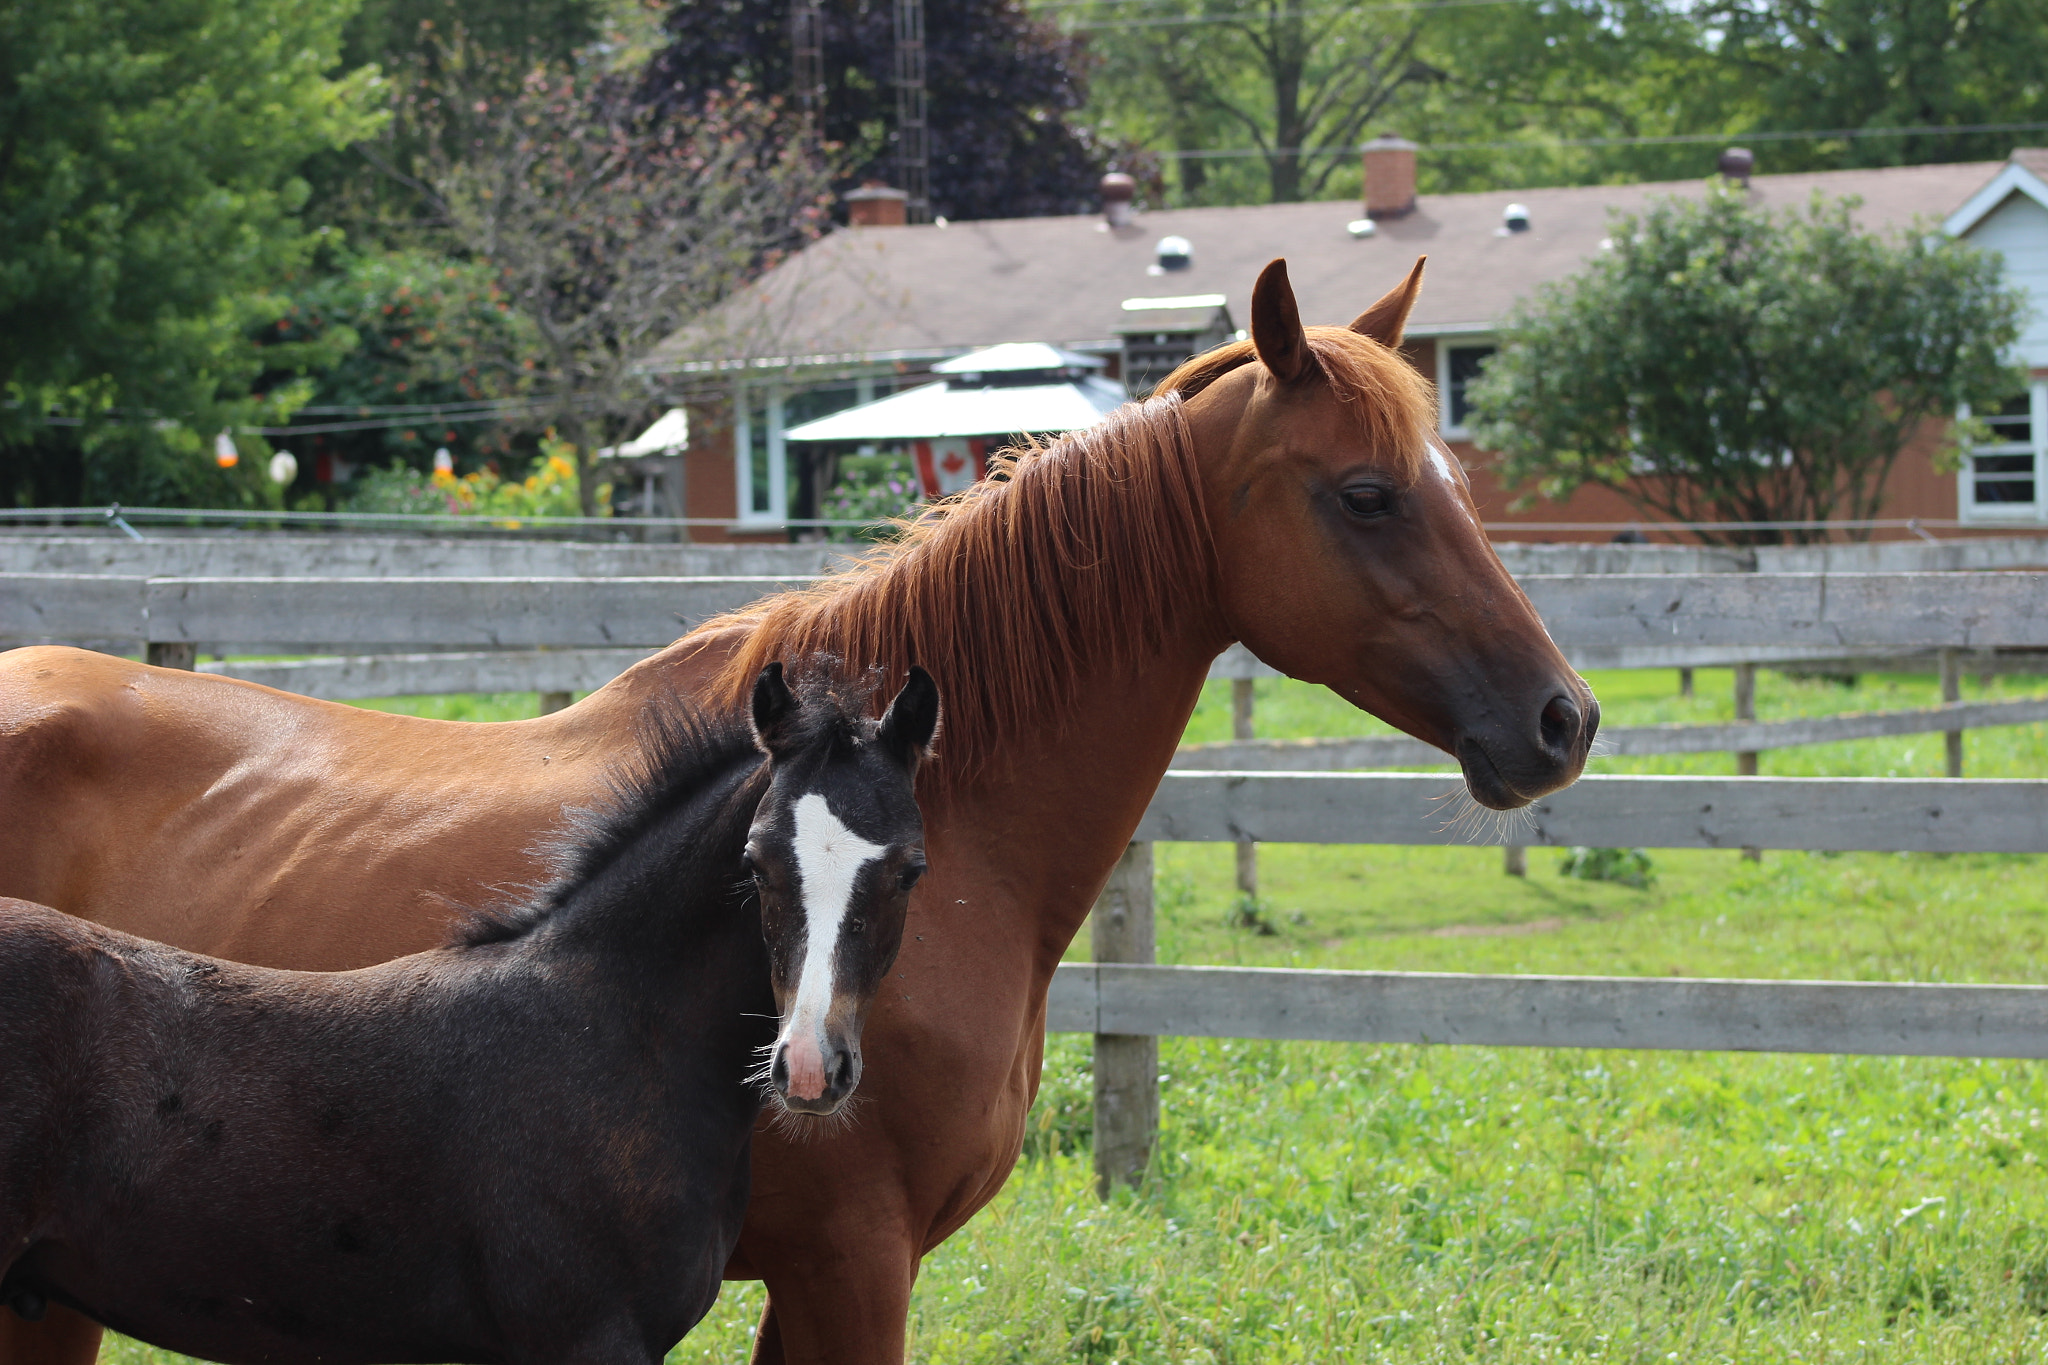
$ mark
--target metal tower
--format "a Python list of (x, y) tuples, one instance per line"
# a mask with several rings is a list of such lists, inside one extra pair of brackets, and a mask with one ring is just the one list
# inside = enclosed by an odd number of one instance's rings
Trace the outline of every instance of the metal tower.
[(814, 153), (822, 137), (825, 97), (822, 54), (823, 22), (821, 0), (791, 0), (790, 20), (793, 57), (793, 80), (797, 111), (803, 122), (805, 146)]
[(895, 61), (897, 96), (897, 152), (900, 186), (906, 193), (906, 221), (919, 224), (930, 220), (929, 168), (929, 134), (927, 120), (924, 0), (895, 0)]

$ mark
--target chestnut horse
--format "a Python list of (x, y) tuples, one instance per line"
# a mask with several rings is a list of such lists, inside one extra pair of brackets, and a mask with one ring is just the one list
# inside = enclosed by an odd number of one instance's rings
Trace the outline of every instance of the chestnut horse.
[[(870, 1104), (845, 1131), (798, 1146), (765, 1128), (756, 1135), (753, 1198), (730, 1275), (767, 1281), (758, 1361), (899, 1362), (918, 1261), (996, 1194), (1018, 1156), (1040, 1069), (1047, 984), (1165, 773), (1213, 659), (1234, 640), (1289, 676), (1314, 681), (1459, 759), (1470, 794), (1492, 809), (1514, 809), (1577, 778), (1597, 724), (1597, 707), (1488, 543), (1460, 467), (1436, 438), (1432, 391), (1397, 352), (1422, 265), (1348, 327), (1304, 329), (1281, 261), (1261, 273), (1251, 303), (1251, 336), (1184, 364), (1150, 401), (1018, 458), (853, 570), (703, 626), (569, 709), (536, 720), (472, 726), (383, 714), (65, 648), (22, 649), (0, 659), (0, 890), (134, 932), (237, 960), (315, 968), (349, 968), (431, 945), (444, 931), (447, 902), (533, 875), (527, 848), (593, 791), (649, 694), (668, 688), (738, 706), (763, 663), (817, 653), (933, 672), (948, 702), (947, 732), (919, 787), (934, 872), (912, 899), (904, 950), (865, 1030)], [(52, 1360), (89, 1365), (93, 1336), (42, 1337)], [(377, 899), (392, 913), (362, 921), (336, 909)]]

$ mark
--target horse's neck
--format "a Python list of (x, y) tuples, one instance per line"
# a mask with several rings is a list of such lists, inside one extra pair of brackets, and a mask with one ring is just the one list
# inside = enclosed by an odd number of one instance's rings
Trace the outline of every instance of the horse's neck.
[[(1030, 940), (1047, 973), (1080, 929), (1096, 895), (1129, 842), (1179, 743), (1220, 642), (1191, 634), (1131, 670), (1087, 681), (1074, 708), (1011, 749), (970, 788), (925, 811), (935, 874), (944, 874), (950, 858), (968, 862), (965, 879), (1002, 888), (1004, 905), (992, 908), (1013, 919), (1012, 928)], [(964, 911), (985, 928), (984, 911), (969, 896)]]

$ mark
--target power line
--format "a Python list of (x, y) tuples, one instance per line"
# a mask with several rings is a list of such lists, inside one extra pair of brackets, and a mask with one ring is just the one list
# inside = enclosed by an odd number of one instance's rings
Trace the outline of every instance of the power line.
[(1526, 4), (1531, 0), (1414, 0), (1402, 3), (1294, 9), (1244, 14), (1177, 15), (1148, 18), (1074, 22), (1066, 25), (1069, 31), (1097, 32), (1227, 24), (1372, 13), (1410, 12)]
[[(1419, 153), (1495, 150), (1520, 150), (1704, 144), (1722, 142), (1775, 142), (1912, 136), (1931, 134), (1954, 135), (2007, 132), (2034, 132), (2048, 130), (2048, 120), (1964, 125), (1916, 125), (1892, 127), (1811, 130), (1719, 132), (1621, 137), (1549, 138), (1537, 140), (1462, 141), (1422, 143)], [(1157, 151), (1150, 154), (1165, 160), (1218, 159), (1281, 156), (1357, 155), (1366, 148), (1362, 145), (1322, 148), (1228, 148)]]

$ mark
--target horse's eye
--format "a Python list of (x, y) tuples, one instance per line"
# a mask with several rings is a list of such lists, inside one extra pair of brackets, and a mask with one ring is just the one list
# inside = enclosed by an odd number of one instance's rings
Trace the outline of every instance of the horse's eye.
[(1339, 496), (1346, 510), (1356, 516), (1367, 518), (1383, 516), (1391, 510), (1392, 500), (1390, 493), (1383, 487), (1373, 484), (1362, 484), (1345, 488)]
[(926, 864), (920, 863), (913, 863), (905, 866), (899, 875), (901, 890), (910, 891), (918, 882), (927, 870)]
[(761, 869), (753, 849), (749, 848), (742, 851), (742, 859), (743, 867), (749, 875), (757, 878), (761, 876)]

